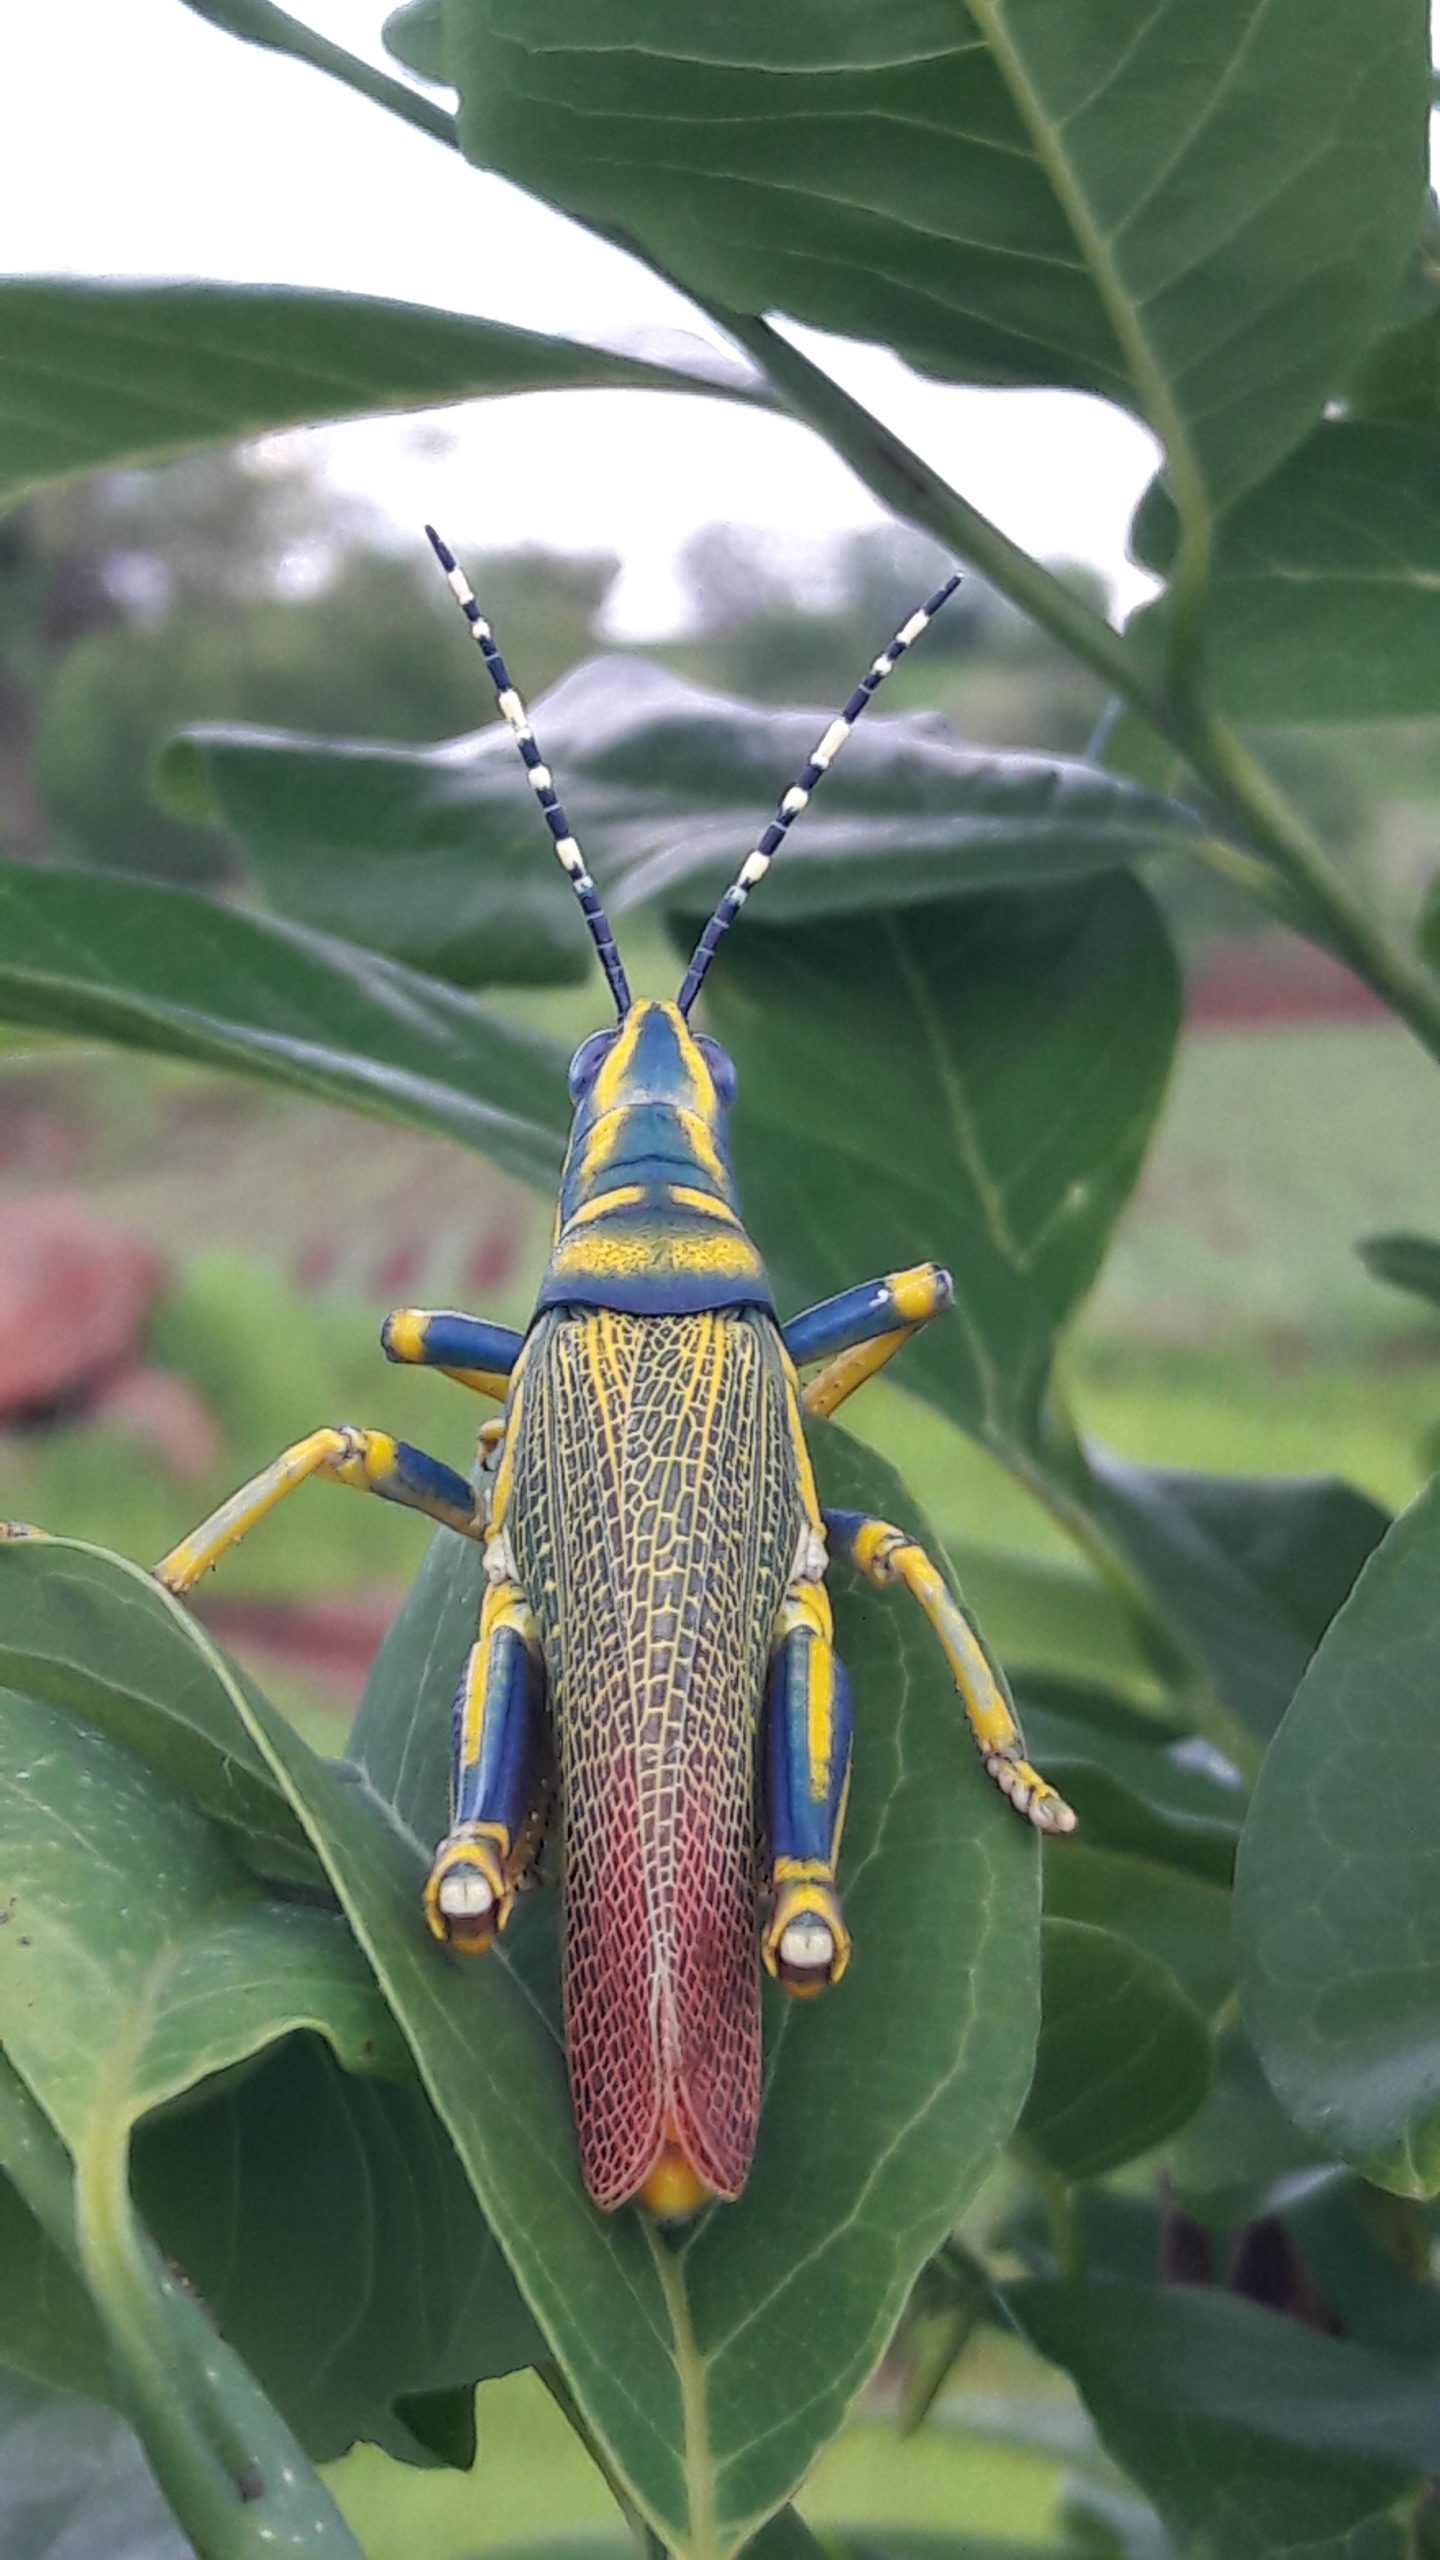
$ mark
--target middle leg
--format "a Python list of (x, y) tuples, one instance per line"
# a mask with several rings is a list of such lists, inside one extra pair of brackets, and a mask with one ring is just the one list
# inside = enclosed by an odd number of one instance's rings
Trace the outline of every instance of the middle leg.
[(827, 1594), (818, 1580), (794, 1584), (782, 1606), (768, 1680), (764, 1714), (763, 1782), (770, 1865), (771, 1910), (762, 1936), (762, 1958), (768, 1971), (794, 1996), (809, 1997), (841, 1977), (849, 1961), (851, 1943), (834, 1878), (849, 1785), (851, 1734), (849, 1684), (833, 1645), (833, 1623)]

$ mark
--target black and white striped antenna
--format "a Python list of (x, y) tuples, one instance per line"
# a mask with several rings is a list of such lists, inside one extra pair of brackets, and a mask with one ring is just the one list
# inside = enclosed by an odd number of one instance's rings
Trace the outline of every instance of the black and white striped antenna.
[(626, 975), (602, 904), (537, 743), (524, 704), (470, 586), (451, 551), (432, 526), (425, 525), (427, 537), (469, 625), (495, 689), (498, 707), (514, 738), (552, 838), (554, 849), (580, 904), (622, 1022), (631, 1007), (631, 996)]
[(763, 879), (788, 831), (835, 760), (877, 689), (962, 582), (954, 574), (911, 616), (876, 660), (817, 744), (800, 774), (779, 802), (776, 814), (744, 861), (733, 883), (724, 893), (697, 944), (677, 999), (680, 1013), (688, 1016), (722, 937), (739, 914), (754, 887)]

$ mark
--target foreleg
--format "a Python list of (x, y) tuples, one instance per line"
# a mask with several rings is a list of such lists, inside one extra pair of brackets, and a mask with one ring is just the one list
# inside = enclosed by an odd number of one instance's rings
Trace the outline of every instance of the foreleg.
[(226, 1501), (154, 1567), (155, 1577), (175, 1594), (187, 1593), (218, 1560), (297, 1487), (315, 1477), (369, 1493), (420, 1512), (470, 1538), (483, 1538), (485, 1531), (474, 1492), (464, 1477), (424, 1452), (385, 1433), (344, 1425), (319, 1429), (291, 1447)]
[(951, 1275), (930, 1262), (859, 1285), (803, 1312), (782, 1329), (787, 1349), (797, 1369), (823, 1360), (826, 1364), (802, 1391), (805, 1410), (826, 1417), (890, 1360), (921, 1327), (954, 1303)]
[(525, 1337), (513, 1328), (455, 1312), (403, 1309), (390, 1312), (381, 1328), (381, 1345), (387, 1359), (395, 1363), (432, 1366), (461, 1385), (504, 1402)]

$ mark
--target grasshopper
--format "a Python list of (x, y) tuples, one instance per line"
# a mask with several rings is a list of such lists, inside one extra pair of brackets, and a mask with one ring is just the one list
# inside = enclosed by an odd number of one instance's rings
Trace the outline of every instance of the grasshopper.
[(565, 2032), (581, 2163), (591, 2197), (608, 2210), (637, 2198), (662, 2219), (741, 2193), (756, 2143), (761, 2061), (759, 1965), (798, 1999), (840, 1981), (852, 1953), (836, 1879), (849, 1773), (851, 1707), (824, 1578), (837, 1552), (875, 1585), (903, 1584), (939, 1638), (986, 1771), (1017, 1811), (1046, 1833), (1072, 1829), (1075, 1816), (1029, 1761), (1012, 1704), (939, 1569), (899, 1526), (819, 1505), (804, 1416), (831, 1414), (954, 1298), (949, 1274), (927, 1263), (856, 1286), (782, 1323), (735, 1197), (725, 1134), (736, 1069), (689, 1020), (715, 952), (880, 685), (960, 582), (952, 577), (897, 633), (824, 734), (705, 926), (674, 1002), (633, 999), (605, 913), (495, 639), (453, 554), (426, 530), (481, 653), (608, 982), (616, 1021), (582, 1041), (568, 1068), (573, 1115), (548, 1264), (526, 1332), (457, 1312), (397, 1309), (381, 1327), (387, 1358), (434, 1368), (504, 1408), (482, 1431), (476, 1483), (385, 1432), (346, 1426), (315, 1430), (234, 1495), (154, 1569), (168, 1590), (183, 1594), (288, 1493), (311, 1477), (341, 1483), (424, 1513), (483, 1547), (486, 1595), (453, 1708), (450, 1818), (423, 1892), (433, 1935), (468, 1956), (493, 1946), (534, 1863), (554, 1789), (563, 1848)]

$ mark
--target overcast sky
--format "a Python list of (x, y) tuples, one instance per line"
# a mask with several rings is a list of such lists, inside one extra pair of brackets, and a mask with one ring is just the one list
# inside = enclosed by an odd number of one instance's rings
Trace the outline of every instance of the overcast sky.
[[(0, 271), (284, 281), (385, 294), (610, 342), (634, 332), (704, 324), (642, 267), (316, 73), (223, 36), (175, 0), (49, 0), (7, 13), (0, 115)], [(616, 629), (640, 637), (675, 617), (674, 552), (699, 522), (718, 517), (773, 527), (786, 542), (881, 520), (870, 497), (805, 429), (706, 401), (601, 391), (496, 401), (445, 414), (419, 450), (414, 422), (364, 421), (326, 434), (332, 474), (405, 524), (432, 514), (460, 544), (547, 543), (618, 551), (626, 569), (616, 603)], [(1034, 552), (1096, 562), (1128, 603), (1145, 585), (1124, 563), (1124, 526), (1154, 463), (1149, 437), (1103, 404), (1067, 394), (968, 392), (924, 383), (887, 355), (806, 334), (805, 344), (983, 509)], [(293, 0), (312, 25), (377, 60), (384, 9), (356, 0)]]

